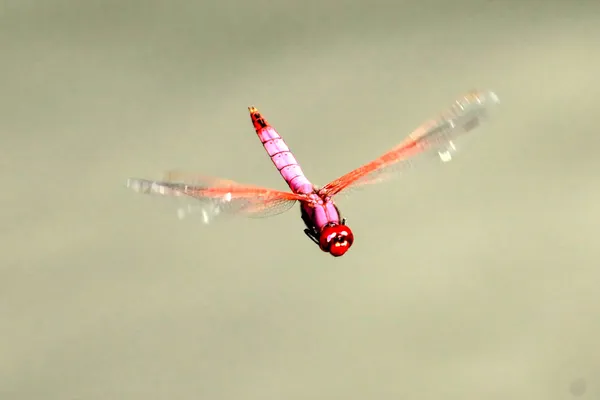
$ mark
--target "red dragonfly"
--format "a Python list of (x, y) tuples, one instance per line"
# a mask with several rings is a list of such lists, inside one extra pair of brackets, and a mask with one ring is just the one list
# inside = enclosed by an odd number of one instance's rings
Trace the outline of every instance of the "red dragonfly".
[(250, 116), (256, 132), (264, 148), (291, 190), (283, 191), (239, 183), (229, 180), (207, 177), (175, 171), (168, 172), (164, 178), (158, 181), (134, 178), (128, 179), (127, 186), (137, 192), (189, 198), (195, 200), (195, 205), (179, 210), (180, 218), (193, 211), (201, 211), (204, 223), (209, 223), (214, 217), (223, 214), (263, 217), (280, 214), (290, 209), (296, 202), (300, 203), (301, 217), (306, 227), (303, 232), (323, 251), (337, 257), (344, 255), (354, 242), (354, 235), (334, 201), (335, 196), (350, 189), (387, 180), (411, 164), (416, 155), (427, 153), (437, 156), (444, 162), (450, 161), (456, 149), (454, 141), (458, 136), (475, 129), (488, 114), (490, 107), (500, 102), (495, 93), (490, 91), (471, 91), (455, 101), (451, 107), (437, 117), (421, 125), (399, 144), (384, 154), (320, 188), (312, 184), (304, 174), (299, 164), (282, 138), (255, 107), (249, 107)]

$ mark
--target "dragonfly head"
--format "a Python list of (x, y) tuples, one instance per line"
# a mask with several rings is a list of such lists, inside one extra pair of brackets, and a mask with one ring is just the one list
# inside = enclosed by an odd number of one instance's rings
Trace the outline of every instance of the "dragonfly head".
[(337, 257), (344, 255), (351, 246), (354, 240), (353, 234), (350, 228), (345, 225), (336, 224), (324, 227), (320, 234), (319, 241), (320, 247), (322, 251), (330, 253), (332, 256)]

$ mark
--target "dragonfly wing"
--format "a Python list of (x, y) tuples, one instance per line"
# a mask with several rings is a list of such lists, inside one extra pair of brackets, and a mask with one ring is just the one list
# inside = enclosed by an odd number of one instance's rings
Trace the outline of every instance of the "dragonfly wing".
[(163, 180), (171, 183), (190, 184), (201, 187), (210, 188), (218, 192), (217, 187), (221, 191), (225, 190), (227, 193), (231, 193), (235, 198), (234, 202), (243, 203), (244, 205), (241, 210), (242, 213), (251, 218), (262, 218), (280, 214), (288, 210), (294, 205), (296, 200), (304, 200), (306, 196), (261, 187), (253, 185), (243, 184), (231, 180), (207, 176), (192, 172), (180, 170), (170, 170), (165, 173)]
[(432, 155), (444, 162), (450, 161), (457, 148), (455, 141), (458, 137), (475, 129), (488, 115), (490, 108), (500, 101), (494, 92), (479, 92), (473, 91), (456, 100), (454, 105), (434, 119), (423, 124), (414, 131), (401, 143), (378, 158), (348, 173), (324, 186), (320, 191), (332, 196), (348, 189), (381, 182), (399, 175), (399, 173), (413, 166), (416, 156), (425, 154)]
[(234, 187), (259, 188), (259, 186), (254, 186), (246, 184), (242, 184), (235, 181), (231, 180), (203, 175), (193, 172), (181, 170), (169, 170), (164, 173), (162, 180), (171, 183), (182, 183), (204, 187)]
[(213, 185), (190, 184), (165, 180), (157, 181), (130, 177), (127, 181), (127, 187), (138, 193), (157, 195), (176, 198), (183, 200), (184, 205), (178, 208), (178, 218), (184, 218), (190, 215), (201, 215), (204, 223), (210, 223), (219, 215), (241, 215), (254, 218), (262, 218), (280, 214), (290, 209), (296, 201), (304, 199), (302, 195), (270, 189), (252, 186), (246, 186), (230, 181), (215, 179), (208, 179)]

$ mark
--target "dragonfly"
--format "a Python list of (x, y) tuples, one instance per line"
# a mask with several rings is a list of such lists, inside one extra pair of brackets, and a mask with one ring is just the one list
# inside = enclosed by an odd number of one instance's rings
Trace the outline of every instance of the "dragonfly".
[(305, 227), (304, 232), (323, 252), (335, 257), (344, 256), (354, 243), (354, 235), (334, 200), (350, 190), (386, 181), (398, 175), (408, 167), (421, 155), (431, 155), (443, 162), (449, 162), (458, 149), (455, 142), (459, 137), (476, 129), (489, 115), (490, 108), (499, 102), (498, 96), (492, 91), (471, 90), (455, 100), (453, 104), (435, 117), (420, 125), (401, 142), (380, 156), (321, 187), (314, 185), (304, 173), (299, 163), (281, 136), (255, 106), (248, 107), (254, 129), (266, 152), (291, 191), (284, 191), (176, 170), (167, 171), (161, 180), (134, 178), (127, 179), (127, 187), (138, 193), (184, 198), (191, 201), (191, 205), (178, 210), (180, 218), (192, 213), (201, 213), (204, 224), (212, 223), (216, 217), (224, 215), (260, 218), (278, 215), (291, 209), (298, 202), (300, 206), (300, 215)]

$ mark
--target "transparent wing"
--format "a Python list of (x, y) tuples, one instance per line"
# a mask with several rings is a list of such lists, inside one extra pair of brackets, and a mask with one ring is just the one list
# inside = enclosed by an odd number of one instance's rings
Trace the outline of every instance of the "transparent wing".
[(127, 187), (138, 193), (157, 195), (176, 198), (183, 200), (184, 205), (178, 208), (178, 218), (184, 218), (191, 214), (200, 215), (204, 223), (210, 223), (219, 215), (241, 215), (253, 218), (263, 218), (280, 214), (290, 209), (296, 201), (306, 199), (301, 195), (256, 186), (242, 185), (232, 181), (206, 177), (194, 176), (194, 184), (175, 181), (185, 176), (170, 171), (163, 180), (152, 180), (136, 178), (127, 179)]
[(499, 102), (497, 95), (493, 92), (472, 91), (455, 101), (454, 105), (437, 117), (421, 125), (402, 142), (398, 145), (378, 158), (356, 169), (333, 181), (321, 188), (321, 192), (332, 196), (341, 192), (367, 185), (381, 182), (397, 176), (407, 168), (411, 167), (417, 155), (433, 155), (444, 163), (450, 161), (457, 148), (455, 141), (458, 137), (475, 129), (488, 115), (490, 108)]

